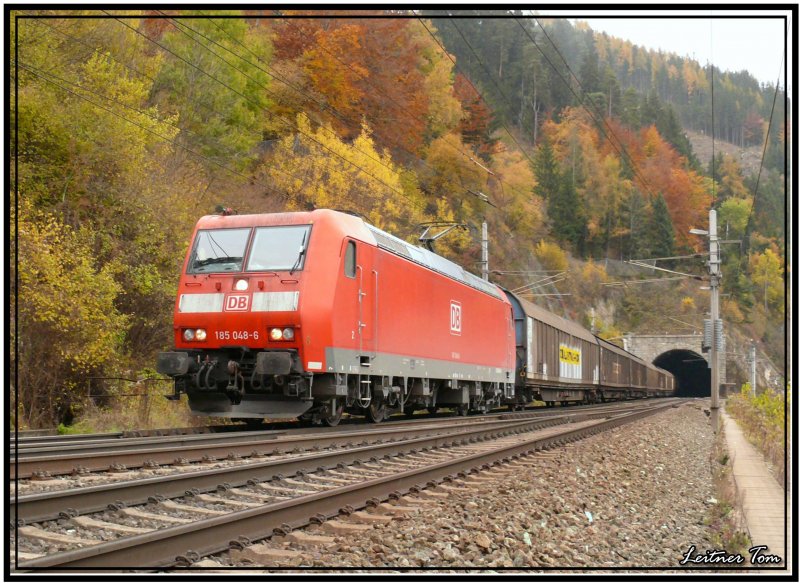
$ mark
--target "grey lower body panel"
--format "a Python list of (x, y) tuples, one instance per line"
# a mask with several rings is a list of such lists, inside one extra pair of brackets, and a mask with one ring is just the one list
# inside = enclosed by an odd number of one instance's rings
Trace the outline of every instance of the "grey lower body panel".
[[(326, 348), (325, 354), (328, 373), (357, 374), (375, 376), (391, 376), (413, 378), (422, 378), (479, 382), (514, 383), (514, 374), (513, 369), (473, 364), (384, 353), (333, 348)], [(363, 366), (364, 360), (368, 360), (368, 366)]]
[(312, 407), (313, 402), (277, 395), (245, 394), (240, 403), (234, 405), (226, 394), (213, 392), (194, 392), (188, 394), (190, 408), (193, 414), (205, 416), (236, 418), (292, 418), (300, 416)]

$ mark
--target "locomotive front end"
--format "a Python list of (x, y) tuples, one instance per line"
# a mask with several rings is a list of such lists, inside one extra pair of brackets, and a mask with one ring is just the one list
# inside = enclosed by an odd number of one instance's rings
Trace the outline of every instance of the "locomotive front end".
[(236, 418), (297, 417), (311, 407), (310, 391), (311, 375), (303, 370), (303, 330), (300, 312), (304, 270), (307, 266), (312, 226), (303, 213), (277, 215), (211, 216), (199, 220), (181, 275), (174, 313), (174, 350), (158, 354), (157, 370), (175, 380), (173, 400), (186, 393), (192, 413)]

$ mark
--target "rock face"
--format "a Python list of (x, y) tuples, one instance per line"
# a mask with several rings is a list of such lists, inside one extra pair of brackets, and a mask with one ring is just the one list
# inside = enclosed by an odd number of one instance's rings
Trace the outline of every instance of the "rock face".
[(425, 511), (387, 524), (376, 524), (368, 536), (344, 537), (336, 553), (326, 552), (319, 561), (329, 568), (357, 567), (453, 569), (460, 568), (553, 569), (579, 567), (598, 569), (652, 567), (674, 570), (691, 544), (701, 551), (712, 547), (704, 520), (713, 491), (709, 459), (713, 435), (707, 418), (695, 406), (683, 406), (576, 443), (571, 447), (528, 459), (512, 473), (494, 482), (470, 487), (464, 492), (449, 492), (447, 497), (425, 507)]

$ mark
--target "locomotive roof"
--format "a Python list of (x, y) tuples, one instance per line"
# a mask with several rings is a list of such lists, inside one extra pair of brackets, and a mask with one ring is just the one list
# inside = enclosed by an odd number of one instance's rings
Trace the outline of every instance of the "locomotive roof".
[(365, 226), (372, 232), (378, 246), (383, 249), (405, 258), (481, 291), (498, 298), (503, 298), (499, 288), (495, 285), (465, 270), (460, 266), (426, 249), (412, 245), (365, 222)]
[[(350, 235), (371, 243), (370, 234), (378, 247), (409, 260), (464, 284), (500, 299), (505, 298), (497, 286), (465, 270), (460, 266), (428, 250), (408, 243), (371, 225), (359, 217), (339, 211), (324, 209), (318, 209), (314, 211), (223, 216), (219, 215), (210, 215), (202, 217), (197, 224), (198, 228), (219, 228), (223, 223), (227, 228), (281, 224), (311, 223), (318, 219), (326, 216), (335, 218)], [(367, 231), (356, 233), (363, 224)]]

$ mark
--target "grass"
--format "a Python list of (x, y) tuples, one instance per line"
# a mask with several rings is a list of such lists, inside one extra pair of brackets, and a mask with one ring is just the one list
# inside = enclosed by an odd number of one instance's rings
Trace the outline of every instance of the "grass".
[[(747, 559), (751, 542), (744, 528), (744, 520), (738, 508), (735, 485), (733, 481), (729, 455), (724, 437), (724, 430), (718, 432), (713, 446), (712, 457), (712, 473), (716, 502), (709, 509), (705, 518), (705, 522), (710, 530), (710, 538), (714, 549), (723, 549), (730, 554), (738, 553)], [(747, 567), (747, 562), (738, 566)]]
[(750, 390), (749, 384), (745, 384), (739, 393), (731, 396), (727, 399), (725, 407), (727, 412), (736, 420), (748, 440), (761, 452), (772, 467), (778, 482), (783, 484), (785, 479), (785, 465), (786, 447), (785, 438), (786, 416), (786, 406), (790, 404), (791, 394), (788, 386), (786, 396), (768, 390), (754, 396)]
[(78, 413), (74, 422), (70, 426), (59, 425), (57, 430), (59, 434), (77, 434), (118, 432), (137, 429), (159, 429), (163, 428), (201, 426), (206, 424), (209, 418), (202, 418), (191, 415), (185, 395), (178, 401), (166, 400), (164, 388), (148, 387), (139, 395), (114, 398), (109, 406), (101, 407), (91, 404), (84, 405)]

